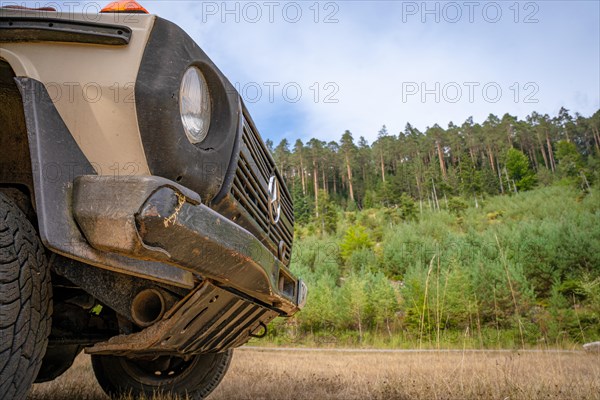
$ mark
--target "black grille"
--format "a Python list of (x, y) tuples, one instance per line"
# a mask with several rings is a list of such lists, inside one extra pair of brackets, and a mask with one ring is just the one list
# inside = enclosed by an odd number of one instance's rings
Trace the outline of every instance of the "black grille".
[[(242, 140), (237, 169), (231, 190), (232, 197), (245, 212), (246, 218), (241, 217), (239, 223), (263, 241), (286, 266), (290, 261), (293, 236), (293, 209), (291, 197), (277, 171), (273, 160), (249, 118), (244, 113)], [(276, 176), (281, 188), (281, 212), (279, 221), (275, 224), (271, 221), (269, 213), (269, 196), (268, 189), (269, 181), (272, 176)], [(249, 217), (251, 221), (245, 220)]]

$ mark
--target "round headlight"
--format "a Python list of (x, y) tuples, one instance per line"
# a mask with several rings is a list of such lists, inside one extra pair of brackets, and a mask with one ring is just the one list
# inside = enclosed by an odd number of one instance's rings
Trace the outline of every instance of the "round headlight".
[(183, 125), (186, 135), (191, 143), (201, 143), (206, 137), (210, 123), (210, 114), (211, 108), (209, 90), (205, 78), (197, 67), (190, 67), (185, 73), (181, 82), (179, 99), (180, 101), (180, 112)]

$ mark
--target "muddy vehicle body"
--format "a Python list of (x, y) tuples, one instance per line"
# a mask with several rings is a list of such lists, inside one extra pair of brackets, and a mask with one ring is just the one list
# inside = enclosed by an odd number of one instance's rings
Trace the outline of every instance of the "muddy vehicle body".
[(0, 15), (0, 393), (7, 399), (24, 398), (32, 383), (52, 380), (67, 370), (81, 350), (91, 354), (94, 372), (104, 390), (111, 395), (152, 393), (161, 390), (203, 398), (213, 390), (225, 374), (234, 348), (266, 333), (266, 325), (276, 316), (291, 316), (305, 305), (307, 287), (289, 271), (294, 226), (291, 197), (239, 94), (196, 43), (175, 24), (148, 13), (114, 12), (84, 14), (2, 8)]

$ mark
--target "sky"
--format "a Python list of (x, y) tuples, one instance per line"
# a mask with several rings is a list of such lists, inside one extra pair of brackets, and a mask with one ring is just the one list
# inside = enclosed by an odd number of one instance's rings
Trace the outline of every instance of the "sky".
[(534, 111), (556, 115), (561, 106), (588, 117), (600, 108), (600, 1), (458, 1), (454, 2), (390, 1), (177, 1), (139, 0), (149, 11), (178, 24), (203, 48), (241, 93), (263, 137), (274, 141), (302, 139), (339, 140), (345, 129), (372, 142), (384, 123), (391, 134), (398, 134), (408, 122), (422, 130), (436, 123), (444, 127), (451, 121), (459, 125), (470, 116), (482, 123), (491, 112), (500, 116), (507, 112), (522, 118)]

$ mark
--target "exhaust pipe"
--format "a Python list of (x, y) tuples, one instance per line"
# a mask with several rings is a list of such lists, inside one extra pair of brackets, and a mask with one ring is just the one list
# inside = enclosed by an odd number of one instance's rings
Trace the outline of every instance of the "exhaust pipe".
[(134, 322), (141, 327), (147, 327), (159, 321), (163, 317), (165, 313), (175, 302), (173, 297), (157, 289), (151, 288), (153, 289), (145, 289), (139, 292), (134, 298), (131, 305), (131, 314)]

